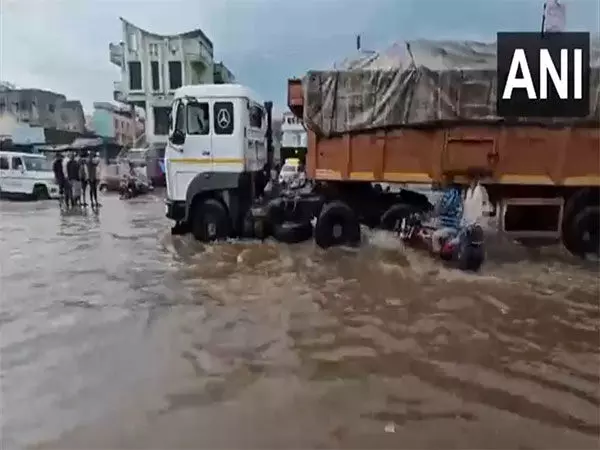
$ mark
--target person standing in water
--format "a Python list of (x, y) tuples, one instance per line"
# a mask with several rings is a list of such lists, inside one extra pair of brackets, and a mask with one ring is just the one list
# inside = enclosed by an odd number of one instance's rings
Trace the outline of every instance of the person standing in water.
[(86, 189), (88, 184), (87, 167), (87, 162), (85, 156), (87, 156), (83, 153), (78, 161), (79, 172), (79, 176), (81, 184), (81, 194), (80, 201), (83, 206), (87, 208), (86, 197)]
[(79, 178), (79, 167), (78, 162), (76, 159), (76, 155), (73, 151), (66, 167), (67, 175), (68, 180), (71, 187), (72, 192), (71, 202), (72, 200), (72, 206), (78, 205), (80, 200), (80, 196), (81, 186)]
[(66, 208), (69, 208), (70, 204), (70, 191), (67, 179), (65, 175), (63, 157), (61, 153), (57, 152), (52, 166), (56, 184), (59, 186), (59, 193), (61, 202), (64, 202)]
[(90, 191), (90, 204), (92, 208), (101, 206), (98, 202), (97, 192), (98, 184), (98, 170), (99, 160), (95, 156), (93, 152), (89, 152), (88, 157), (86, 163), (87, 169), (88, 183)]

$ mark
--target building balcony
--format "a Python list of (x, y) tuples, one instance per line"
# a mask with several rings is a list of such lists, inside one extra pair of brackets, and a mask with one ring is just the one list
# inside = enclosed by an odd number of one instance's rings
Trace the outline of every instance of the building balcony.
[(109, 46), (110, 62), (120, 67), (124, 67), (124, 49), (122, 43), (110, 43)]

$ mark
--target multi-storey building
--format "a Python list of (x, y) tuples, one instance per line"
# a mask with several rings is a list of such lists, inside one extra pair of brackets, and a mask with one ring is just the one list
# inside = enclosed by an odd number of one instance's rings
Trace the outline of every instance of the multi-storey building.
[(0, 116), (9, 115), (19, 124), (26, 124), (31, 127), (40, 127), (46, 129), (54, 129), (79, 133), (85, 133), (85, 119), (82, 105), (79, 101), (67, 100), (64, 95), (40, 89), (17, 89), (4, 85), (0, 91)]
[[(110, 44), (110, 60), (121, 68), (121, 81), (115, 83), (115, 100), (144, 108), (146, 115), (146, 137), (149, 142), (166, 142), (168, 128), (170, 108), (175, 90), (183, 85), (194, 84), (213, 83), (215, 79), (215, 64), (213, 58), (213, 45), (209, 38), (199, 29), (189, 32), (172, 35), (159, 35), (142, 29), (121, 18), (123, 33), (123, 42)], [(219, 77), (222, 71), (218, 69)]]
[(144, 144), (144, 134), (145, 120), (141, 117), (130, 108), (124, 105), (117, 105), (106, 102), (95, 102), (90, 126), (96, 134), (100, 136), (114, 139), (115, 142), (123, 146), (136, 147)]
[(303, 125), (302, 121), (295, 116), (290, 112), (284, 112), (283, 115), (281, 125), (281, 147), (288, 148), (307, 148), (307, 133)]

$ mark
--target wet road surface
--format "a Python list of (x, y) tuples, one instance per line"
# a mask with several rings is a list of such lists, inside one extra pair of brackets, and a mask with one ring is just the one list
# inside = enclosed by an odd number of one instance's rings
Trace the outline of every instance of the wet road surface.
[(469, 275), (445, 268), (417, 252), (400, 248), (395, 239), (383, 233), (369, 234), (370, 243), (357, 250), (334, 249), (323, 253), (311, 243), (289, 246), (273, 243), (233, 242), (204, 247), (188, 237), (170, 237), (161, 199), (157, 196), (126, 202), (107, 196), (99, 213), (61, 215), (55, 203), (0, 203), (1, 276), (0, 332), (2, 399), (2, 448), (98, 449), (111, 448), (596, 448), (599, 431), (599, 293), (597, 272), (554, 253), (533, 256), (515, 251), (487, 263), (481, 275)]

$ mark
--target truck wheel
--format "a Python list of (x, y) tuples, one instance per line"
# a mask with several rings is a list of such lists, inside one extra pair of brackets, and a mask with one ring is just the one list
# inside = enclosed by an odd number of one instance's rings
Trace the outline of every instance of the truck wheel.
[(47, 187), (43, 185), (36, 185), (34, 187), (32, 195), (35, 200), (45, 200), (49, 199), (49, 195)]
[(354, 245), (360, 242), (360, 227), (358, 219), (352, 210), (344, 203), (340, 201), (335, 201), (324, 206), (318, 218), (315, 229), (315, 241), (319, 247), (326, 248), (342, 245)]
[(395, 231), (399, 230), (401, 224), (403, 219), (408, 217), (412, 213), (414, 212), (414, 208), (412, 206), (404, 204), (394, 204), (382, 215), (380, 223), (380, 227), (385, 230), (391, 231)]
[(575, 247), (576, 251), (575, 254), (581, 257), (591, 255), (597, 258), (600, 257), (600, 207), (596, 206), (589, 206), (584, 208), (574, 216), (570, 227), (570, 240), (577, 243)]
[(274, 231), (274, 236), (278, 241), (286, 243), (299, 243), (310, 239), (313, 234), (313, 228), (310, 222), (301, 223), (295, 222), (284, 222), (275, 226)]
[(194, 208), (192, 223), (192, 233), (196, 239), (202, 242), (210, 242), (227, 238), (229, 235), (229, 219), (227, 211), (223, 204), (214, 199), (206, 199)]

